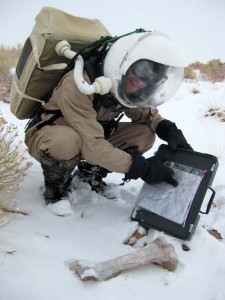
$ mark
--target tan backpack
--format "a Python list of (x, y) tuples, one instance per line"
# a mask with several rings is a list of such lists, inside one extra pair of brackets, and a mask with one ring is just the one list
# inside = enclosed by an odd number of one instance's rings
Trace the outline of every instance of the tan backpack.
[(89, 44), (97, 40), (103, 36), (110, 36), (109, 32), (99, 20), (95, 19), (89, 19), (73, 16), (51, 7), (44, 7), (36, 17), (36, 23), (30, 35), (26, 41), (21, 54), (20, 58), (18, 62), (11, 89), (10, 100), (10, 108), (12, 113), (19, 119), (26, 119), (32, 117), (35, 112), (58, 83), (69, 61), (67, 58), (58, 55), (55, 51), (56, 44), (61, 40), (65, 40), (69, 42), (73, 51), (77, 52)]

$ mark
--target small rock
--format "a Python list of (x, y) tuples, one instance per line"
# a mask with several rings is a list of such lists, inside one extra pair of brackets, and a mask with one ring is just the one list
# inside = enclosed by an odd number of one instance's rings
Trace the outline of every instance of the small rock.
[(207, 230), (209, 233), (210, 234), (213, 236), (218, 240), (222, 240), (222, 238), (220, 234), (217, 230), (213, 229), (211, 230)]
[(182, 244), (182, 247), (183, 251), (190, 251), (190, 249), (186, 244)]

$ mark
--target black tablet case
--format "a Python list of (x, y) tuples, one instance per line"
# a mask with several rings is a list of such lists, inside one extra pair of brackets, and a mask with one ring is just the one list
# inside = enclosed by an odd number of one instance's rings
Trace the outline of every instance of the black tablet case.
[[(144, 228), (153, 228), (184, 240), (190, 240), (195, 230), (200, 218), (200, 213), (208, 214), (215, 195), (215, 191), (210, 186), (212, 183), (218, 167), (218, 161), (215, 156), (198, 152), (181, 149), (181, 148), (175, 151), (170, 150), (167, 145), (163, 144), (158, 148), (157, 155), (158, 155), (169, 161), (199, 169), (204, 170), (204, 175), (196, 191), (192, 202), (189, 208), (185, 222), (184, 224), (177, 223), (160, 215), (146, 209), (137, 205), (143, 192), (141, 191), (137, 199), (136, 203), (131, 216), (132, 221), (138, 221)], [(208, 189), (210, 189), (212, 193), (205, 212), (200, 211), (205, 195)], [(147, 186), (148, 190), (152, 186), (144, 182), (143, 190)]]

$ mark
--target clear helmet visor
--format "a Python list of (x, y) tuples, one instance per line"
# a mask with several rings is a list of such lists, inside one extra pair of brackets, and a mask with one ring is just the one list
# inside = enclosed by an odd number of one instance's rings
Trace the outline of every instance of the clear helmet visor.
[(180, 86), (183, 80), (183, 67), (175, 67), (163, 65), (149, 60), (142, 59), (137, 61), (130, 66), (124, 76), (122, 76), (121, 81), (118, 85), (118, 96), (121, 103), (122, 104), (129, 107), (148, 107), (157, 106), (166, 102), (176, 93)]

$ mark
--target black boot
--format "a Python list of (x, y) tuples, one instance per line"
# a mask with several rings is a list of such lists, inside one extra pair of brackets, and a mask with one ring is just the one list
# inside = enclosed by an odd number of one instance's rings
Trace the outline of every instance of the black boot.
[(105, 182), (102, 180), (111, 172), (106, 169), (102, 167), (96, 165), (92, 165), (85, 161), (80, 161), (80, 162), (78, 165), (78, 175), (82, 180), (83, 181), (88, 183), (95, 192), (99, 193), (103, 193), (106, 186), (107, 186)]
[(44, 196), (46, 204), (54, 203), (68, 196), (70, 185), (72, 179), (71, 175), (75, 168), (78, 164), (80, 160), (80, 156), (79, 155), (72, 159), (67, 161), (54, 160), (54, 159), (50, 157), (41, 150), (40, 158), (41, 156), (41, 164), (43, 171), (45, 182), (45, 187)]

